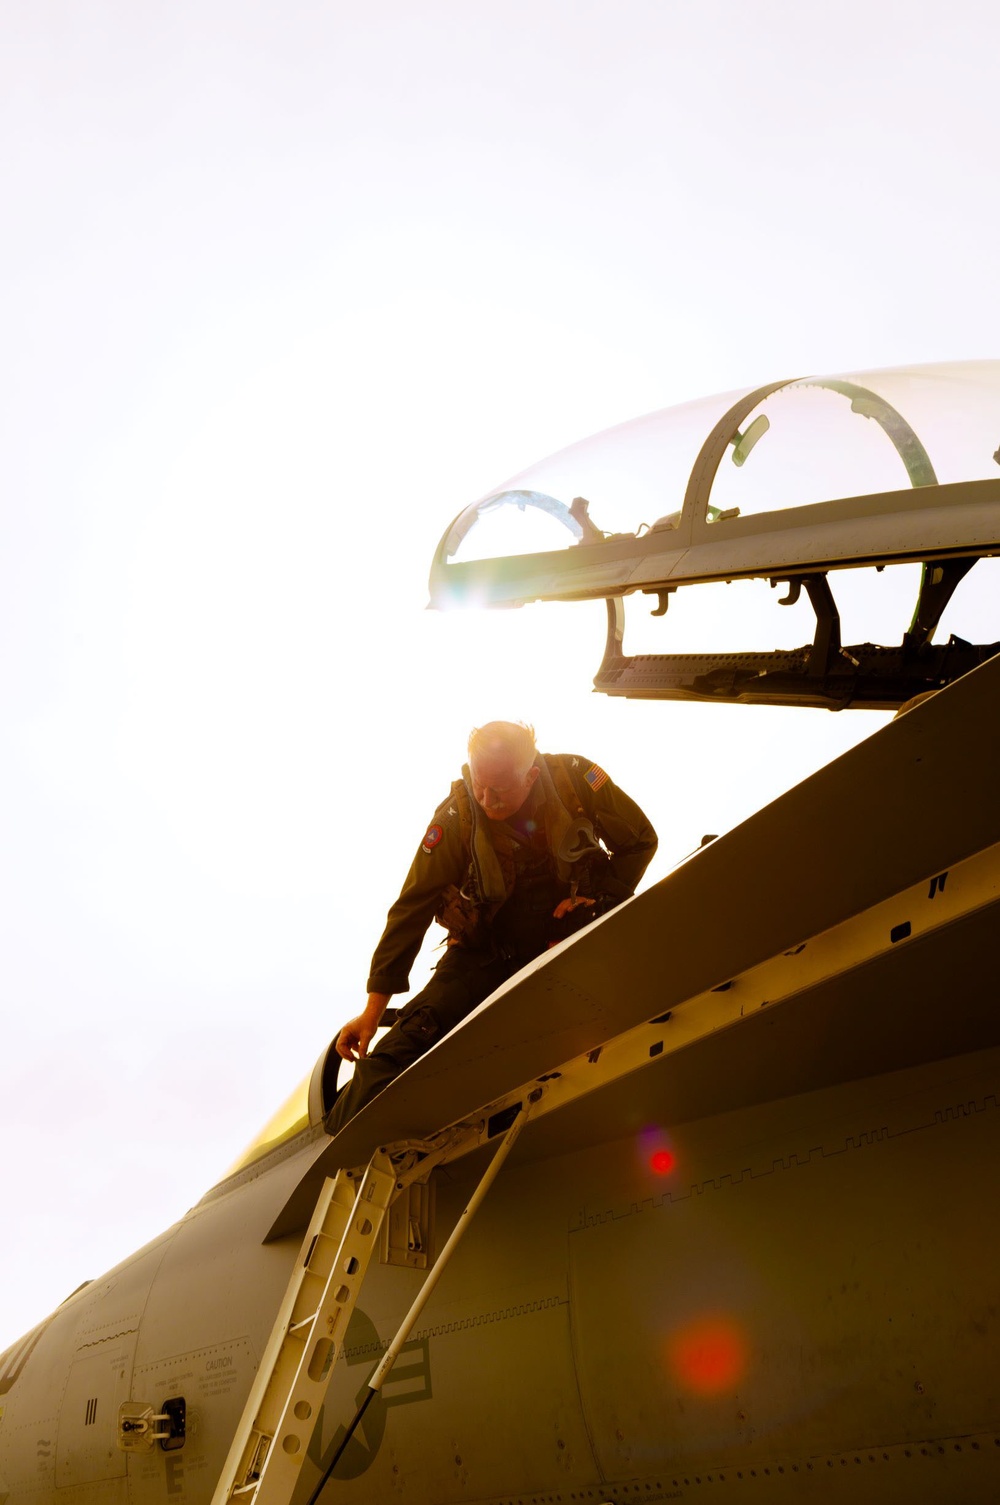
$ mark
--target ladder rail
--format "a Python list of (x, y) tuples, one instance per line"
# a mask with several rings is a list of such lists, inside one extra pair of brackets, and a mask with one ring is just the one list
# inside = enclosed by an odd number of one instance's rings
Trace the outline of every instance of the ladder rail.
[(378, 1242), (377, 1235), (396, 1188), (395, 1170), (384, 1148), (374, 1155), (359, 1185), (343, 1170), (324, 1184), (210, 1505), (288, 1505), (299, 1477), (302, 1464), (362, 1282)]
[(293, 1322), (293, 1313), (306, 1271), (310, 1253), (319, 1233), (330, 1216), (331, 1204), (336, 1200), (342, 1208), (348, 1195), (353, 1208), (355, 1193), (343, 1177), (339, 1175), (324, 1181), (267, 1343), (264, 1350), (210, 1505), (224, 1505), (233, 1495), (239, 1466), (247, 1445), (250, 1423), (256, 1419), (268, 1384), (278, 1361), (287, 1333)]
[[(357, 1174), (344, 1168), (323, 1184), (210, 1505), (290, 1505), (361, 1287), (379, 1242), (379, 1234), (391, 1203), (411, 1181), (426, 1179), (456, 1141), (475, 1137), (478, 1130), (462, 1123), (435, 1143), (385, 1145), (375, 1152), (358, 1184)], [(535, 1088), (514, 1121), (425, 1283), (372, 1383), (378, 1389), (466, 1225), (501, 1166), (541, 1089)]]
[(526, 1120), (531, 1107), (542, 1097), (542, 1089), (535, 1089), (509, 1126), (489, 1165), (465, 1206), (433, 1266), (426, 1277), (401, 1325), (368, 1383), (365, 1395), (331, 1460), (309, 1496), (307, 1505), (315, 1505), (374, 1396), (378, 1393), (457, 1246), (507, 1158)]

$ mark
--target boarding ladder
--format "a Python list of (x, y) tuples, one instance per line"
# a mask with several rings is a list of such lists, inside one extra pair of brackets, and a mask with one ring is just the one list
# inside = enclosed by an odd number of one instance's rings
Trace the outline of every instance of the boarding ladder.
[[(426, 1180), (434, 1166), (455, 1149), (458, 1140), (479, 1138), (468, 1126), (460, 1126), (432, 1144), (383, 1147), (376, 1151), (359, 1182), (357, 1173), (345, 1169), (325, 1180), (210, 1505), (290, 1505), (335, 1365), (389, 1206), (411, 1182)], [(526, 1113), (522, 1111), (511, 1124), (369, 1384), (365, 1405), (380, 1388), (451, 1253), (514, 1142)], [(313, 1494), (314, 1500), (335, 1464), (336, 1459)], [(349, 1428), (349, 1437), (363, 1414), (363, 1406)]]

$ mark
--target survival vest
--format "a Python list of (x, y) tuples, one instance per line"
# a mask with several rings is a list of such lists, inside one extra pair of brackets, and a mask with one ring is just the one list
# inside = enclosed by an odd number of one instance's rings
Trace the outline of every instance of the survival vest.
[[(471, 777), (467, 764), (463, 769), (463, 778), (452, 783), (451, 796), (458, 812), (462, 839), (471, 859), (463, 886), (449, 885), (442, 894), (435, 917), (448, 931), (450, 939), (461, 939), (475, 943), (513, 891), (517, 872), (511, 836), (491, 825), (471, 793)], [(568, 773), (558, 756), (540, 755), (536, 759), (543, 796), (546, 844), (558, 877), (574, 895), (579, 887), (589, 889), (595, 867), (608, 861)]]

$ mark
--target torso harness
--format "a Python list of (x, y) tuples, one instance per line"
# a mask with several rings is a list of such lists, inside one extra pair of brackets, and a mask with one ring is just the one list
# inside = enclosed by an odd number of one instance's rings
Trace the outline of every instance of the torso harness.
[[(472, 794), (470, 769), (465, 765), (462, 779), (453, 783), (451, 794), (459, 816), (463, 842), (471, 858), (463, 886), (449, 885), (443, 892), (435, 918), (448, 930), (449, 943), (484, 944), (494, 917), (513, 894), (520, 870), (524, 882), (523, 848), (510, 830), (488, 820)], [(580, 892), (591, 897), (594, 873), (608, 861), (562, 761), (541, 755), (536, 759), (543, 802), (545, 848), (530, 865), (532, 882), (541, 879), (550, 893), (556, 880), (571, 897)]]

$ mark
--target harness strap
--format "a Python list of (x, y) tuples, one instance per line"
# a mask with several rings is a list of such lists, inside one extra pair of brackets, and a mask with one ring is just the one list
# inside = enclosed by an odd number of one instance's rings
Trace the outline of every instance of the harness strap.
[(543, 754), (537, 760), (545, 803), (546, 833), (548, 844), (556, 863), (557, 874), (561, 881), (571, 883), (579, 878), (579, 864), (600, 851), (592, 823), (586, 816), (579, 798), (566, 770), (557, 760), (551, 767)]
[(483, 813), (472, 792), (471, 773), (468, 765), (463, 765), (461, 791), (466, 798), (460, 800), (459, 808), (464, 820), (466, 808), (471, 826), (468, 843), (478, 901), (487, 905), (500, 906), (510, 894), (514, 880), (513, 862), (509, 863), (509, 873), (503, 870), (504, 866), (484, 826)]

